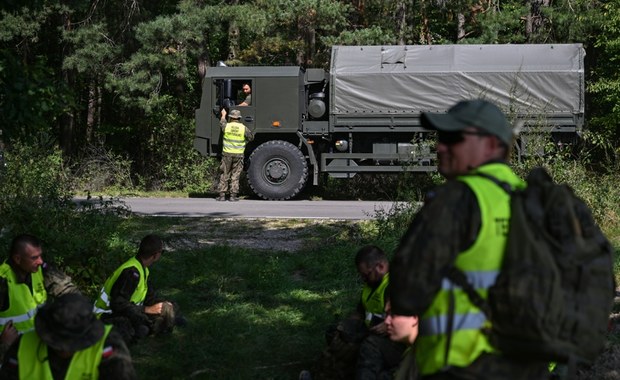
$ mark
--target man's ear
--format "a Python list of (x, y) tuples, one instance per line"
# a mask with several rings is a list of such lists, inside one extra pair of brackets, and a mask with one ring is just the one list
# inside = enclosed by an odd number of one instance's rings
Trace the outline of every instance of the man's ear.
[(387, 261), (379, 261), (377, 264), (377, 268), (380, 273), (384, 273), (383, 274), (388, 272), (389, 265)]

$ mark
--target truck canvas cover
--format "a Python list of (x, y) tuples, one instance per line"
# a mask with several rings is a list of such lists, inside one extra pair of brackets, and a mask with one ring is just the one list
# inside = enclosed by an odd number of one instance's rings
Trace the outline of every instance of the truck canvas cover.
[(584, 50), (581, 44), (506, 45), (441, 45), (393, 46), (334, 46), (332, 50), (330, 81), (332, 99), (330, 111), (335, 115), (386, 114), (409, 114), (423, 112), (444, 112), (457, 101), (472, 98), (484, 98), (494, 102), (506, 111), (519, 115), (554, 114), (584, 114)]

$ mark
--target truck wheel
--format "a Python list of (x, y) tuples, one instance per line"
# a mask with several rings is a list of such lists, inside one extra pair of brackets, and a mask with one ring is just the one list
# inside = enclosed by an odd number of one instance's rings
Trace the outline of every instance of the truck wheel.
[(279, 140), (274, 140), (263, 143), (254, 150), (250, 156), (249, 161), (249, 166), (247, 174), (250, 186), (256, 195), (267, 200), (285, 200), (290, 199), (297, 195), (304, 187), (306, 183), (308, 175), (308, 164), (302, 152), (294, 145), (288, 142)]

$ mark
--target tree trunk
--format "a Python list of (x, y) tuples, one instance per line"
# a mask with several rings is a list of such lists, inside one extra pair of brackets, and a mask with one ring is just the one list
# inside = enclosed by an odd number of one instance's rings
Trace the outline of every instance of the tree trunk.
[(298, 32), (301, 38), (304, 42), (304, 46), (303, 50), (298, 51), (296, 59), (298, 65), (308, 66), (312, 65), (316, 48), (316, 21), (317, 9), (311, 8), (307, 10), (305, 15), (298, 16), (297, 24)]
[(465, 17), (463, 13), (459, 12), (457, 15), (457, 41), (459, 41), (463, 39), (466, 35), (465, 30)]
[[(231, 19), (229, 23), (228, 34), (229, 49), (228, 56), (228, 61), (233, 61), (237, 60), (238, 55), (239, 43), (240, 31), (237, 23), (235, 19)], [(229, 3), (232, 6), (238, 5), (238, 0), (230, 0)]]
[(550, 0), (530, 0), (530, 11), (525, 19), (525, 33), (526, 37), (529, 42), (541, 42), (539, 37), (537, 37), (541, 31), (543, 31), (547, 24), (547, 20), (544, 16), (542, 10), (545, 7), (549, 7), (550, 3)]
[(419, 43), (428, 45), (432, 44), (432, 40), (430, 31), (429, 26), (429, 20), (427, 16), (426, 9), (426, 5), (425, 0), (420, 0), (420, 18), (421, 26), (419, 30)]
[(232, 61), (236, 60), (238, 55), (239, 39), (240, 32), (236, 21), (231, 20), (229, 25), (228, 32), (229, 47), (228, 60)]
[(93, 143), (95, 124), (98, 117), (97, 116), (98, 102), (100, 98), (98, 95), (98, 89), (95, 83), (93, 81), (89, 87), (88, 94), (88, 98), (87, 113), (86, 122), (85, 139), (87, 144), (89, 145)]
[[(62, 151), (65, 156), (71, 156), (74, 152), (73, 142), (74, 138), (75, 118), (75, 114), (73, 109), (71, 109), (62, 116), (59, 121), (59, 127), (60, 131), (59, 136), (59, 144)], [(75, 76), (73, 72), (69, 70), (63, 70), (62, 74), (64, 82), (66, 83), (69, 88), (74, 88), (75, 80)]]
[(398, 45), (405, 45), (406, 43), (407, 22), (406, 21), (407, 10), (405, 0), (398, 0), (396, 3), (395, 22), (396, 20), (396, 31), (398, 38)]
[[(73, 142), (74, 136), (75, 116), (72, 109), (60, 118), (59, 125), (59, 145), (65, 156), (69, 156), (73, 154)], [(69, 88), (75, 88), (75, 73), (72, 71), (63, 69), (62, 72), (63, 80)], [(69, 31), (71, 28), (71, 20), (70, 13), (65, 13), (63, 22), (65, 31)]]

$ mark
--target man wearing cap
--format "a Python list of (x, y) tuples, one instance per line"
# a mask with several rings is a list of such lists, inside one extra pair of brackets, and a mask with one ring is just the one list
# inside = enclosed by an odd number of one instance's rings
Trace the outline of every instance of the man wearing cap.
[(17, 338), (21, 334), (31, 330), (34, 326), (34, 317), (38, 309), (47, 301), (48, 297), (55, 297), (69, 293), (79, 293), (78, 289), (73, 283), (70, 277), (59, 270), (43, 261), (42, 252), (42, 244), (38, 238), (29, 234), (22, 234), (13, 238), (9, 251), (9, 257), (0, 267), (0, 358)]
[(230, 112), (230, 122), (226, 121), (227, 110), (222, 109), (220, 123), (223, 135), (223, 148), (221, 166), (220, 164), (219, 195), (217, 201), (226, 201), (226, 193), (230, 190), (230, 201), (238, 201), (239, 185), (239, 181), (243, 168), (244, 154), (246, 141), (252, 141), (254, 136), (252, 131), (239, 121), (241, 117), (240, 111), (235, 109)]
[(141, 241), (137, 255), (128, 260), (116, 269), (114, 273), (107, 279), (94, 306), (94, 310), (105, 323), (114, 324), (128, 343), (133, 343), (148, 335), (171, 331), (176, 324), (182, 324), (184, 319), (175, 317), (177, 313), (176, 306), (171, 302), (157, 299), (155, 292), (149, 281), (149, 268), (156, 262), (160, 260), (163, 250), (163, 241), (156, 235), (151, 234), (144, 237)]
[(126, 380), (137, 379), (129, 351), (120, 335), (109, 325), (104, 325), (93, 313), (91, 303), (88, 299), (78, 294), (68, 294), (48, 303), (36, 314), (34, 330), (23, 335), (8, 351), (0, 370), (0, 379), (103, 379)]
[(419, 333), (415, 352), (418, 369), (422, 379), (520, 379), (527, 380), (547, 378), (546, 363), (532, 362), (518, 362), (503, 356), (491, 345), (482, 329), (490, 324), (484, 314), (472, 304), (466, 293), (447, 278), (447, 273), (454, 267), (463, 271), (479, 293), (486, 296), (487, 289), (494, 283), (501, 266), (510, 215), (510, 197), (489, 176), (505, 182), (514, 188), (524, 186), (524, 182), (514, 174), (507, 164), (513, 139), (512, 128), (499, 108), (488, 101), (476, 99), (459, 102), (445, 114), (423, 113), (421, 121), (423, 126), (437, 131), (438, 170), (448, 180), (428, 194), (425, 203), (402, 238), (391, 265), (391, 308), (394, 315), (419, 316)]

